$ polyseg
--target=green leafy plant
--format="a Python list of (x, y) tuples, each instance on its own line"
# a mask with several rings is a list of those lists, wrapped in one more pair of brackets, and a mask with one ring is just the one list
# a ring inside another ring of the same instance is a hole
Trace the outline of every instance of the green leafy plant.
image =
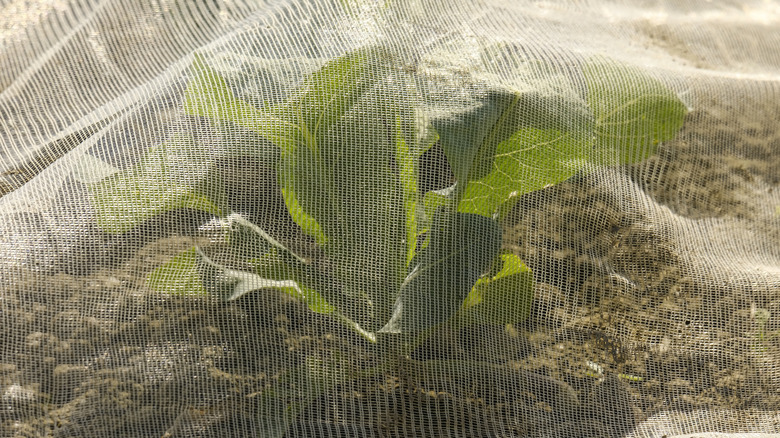
[[(312, 311), (333, 317), (371, 343), (389, 342), (381, 351), (386, 362), (407, 354), (442, 326), (461, 327), (474, 323), (505, 325), (522, 321), (530, 314), (534, 285), (532, 273), (517, 255), (502, 250), (501, 218), (512, 208), (520, 196), (563, 181), (594, 166), (638, 162), (652, 154), (659, 143), (671, 139), (681, 127), (687, 109), (669, 88), (634, 69), (600, 58), (585, 62), (580, 73), (588, 90), (579, 90), (565, 75), (553, 72), (544, 80), (528, 76), (499, 87), (484, 81), (473, 94), (452, 99), (437, 95), (436, 83), (411, 69), (394, 68), (399, 62), (385, 48), (373, 47), (353, 51), (331, 61), (307, 77), (285, 100), (259, 108), (238, 97), (225, 79), (196, 55), (182, 106), (187, 113), (219, 126), (249, 129), (268, 141), (271, 146), (239, 145), (231, 154), (259, 157), (274, 168), (288, 214), (314, 247), (309, 252), (296, 249), (296, 242), (275, 236), (230, 209), (220, 193), (220, 180), (208, 172), (197, 184), (185, 185), (165, 165), (171, 156), (193, 165), (197, 156), (192, 138), (179, 134), (152, 150), (135, 167), (115, 173), (92, 186), (100, 226), (108, 232), (122, 232), (166, 211), (184, 207), (201, 209), (221, 217), (226, 230), (226, 251), (237, 263), (232, 267), (217, 262), (198, 247), (185, 252), (150, 274), (149, 285), (167, 293), (209, 293), (230, 301), (255, 290), (277, 289), (301, 301)], [(421, 156), (438, 142), (455, 177), (452, 187), (420, 193)], [(277, 435), (305, 403), (289, 407), (266, 433)], [(309, 361), (296, 374), (327, 374), (325, 362)], [(287, 397), (280, 387), (264, 395)]]

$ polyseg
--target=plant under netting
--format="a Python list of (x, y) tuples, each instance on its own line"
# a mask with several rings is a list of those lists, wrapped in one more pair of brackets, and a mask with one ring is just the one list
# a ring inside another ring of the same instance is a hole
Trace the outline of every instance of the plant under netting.
[[(392, 68), (398, 63), (385, 48), (367, 48), (348, 53), (311, 74), (284, 101), (260, 108), (236, 96), (226, 81), (196, 55), (183, 104), (188, 114), (208, 119), (218, 130), (238, 126), (252, 130), (269, 143), (234, 144), (231, 155), (263, 157), (276, 174), (287, 212), (302, 232), (292, 236), (274, 236), (227, 206), (219, 178), (207, 178), (196, 189), (185, 191), (171, 182), (166, 157), (187, 154), (194, 146), (186, 135), (176, 134), (148, 152), (140, 163), (92, 185), (100, 226), (108, 232), (123, 232), (154, 216), (184, 207), (202, 209), (220, 218), (212, 223), (225, 228), (226, 258), (244, 269), (215, 262), (197, 246), (187, 250), (151, 273), (149, 283), (160, 292), (190, 295), (208, 293), (229, 301), (255, 291), (278, 289), (305, 303), (311, 311), (332, 316), (371, 343), (389, 344), (375, 350), (383, 358), (371, 372), (385, 372), (388, 362), (405, 358), (439, 328), (458, 329), (470, 324), (507, 325), (525, 321), (531, 309), (535, 281), (530, 270), (515, 253), (502, 248), (501, 219), (510, 212), (521, 195), (554, 185), (597, 166), (638, 162), (653, 154), (660, 142), (672, 139), (682, 126), (687, 109), (669, 88), (635, 70), (605, 59), (586, 60), (578, 73), (586, 87), (578, 91), (573, 82), (550, 66), (540, 65), (509, 80), (505, 88), (485, 86), (453, 109), (443, 111), (437, 101), (454, 98), (435, 91), (424, 75)], [(453, 185), (437, 190), (419, 191), (421, 157), (436, 144), (443, 150)], [(289, 422), (304, 406), (282, 408), (278, 421)], [(314, 385), (310, 399), (325, 389)], [(281, 396), (268, 402), (286, 405)]]
[(0, 15), (0, 299), (0, 436), (234, 437), (569, 436), (626, 438), (780, 432), (780, 272), (778, 114), (776, 24), (767, 2), (519, 2), (311, 0), (125, 1), (11, 2)]

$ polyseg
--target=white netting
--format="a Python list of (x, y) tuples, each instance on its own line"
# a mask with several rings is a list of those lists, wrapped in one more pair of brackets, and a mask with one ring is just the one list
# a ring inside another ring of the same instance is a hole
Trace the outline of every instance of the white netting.
[(465, 436), (554, 437), (775, 436), (780, 433), (780, 34), (780, 5), (763, 1), (600, 1), (582, 2), (313, 0), (309, 1), (168, 0), (74, 1), (0, 3), (0, 325), (0, 436), (113, 437)]

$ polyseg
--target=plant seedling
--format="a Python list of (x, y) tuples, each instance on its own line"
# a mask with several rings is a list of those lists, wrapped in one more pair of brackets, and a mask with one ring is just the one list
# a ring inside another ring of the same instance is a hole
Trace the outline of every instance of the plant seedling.
[[(579, 73), (588, 89), (583, 94), (565, 75), (552, 72), (546, 77), (520, 74), (504, 87), (482, 84), (470, 95), (447, 96), (448, 87), (418, 69), (398, 69), (399, 62), (386, 47), (357, 49), (329, 62), (307, 77), (285, 100), (259, 108), (241, 98), (202, 56), (195, 56), (182, 107), (187, 114), (210, 122), (219, 129), (249, 128), (272, 146), (238, 145), (231, 154), (264, 158), (275, 170), (288, 215), (316, 247), (313, 257), (229, 209), (213, 172), (204, 173), (198, 184), (182, 185), (167, 164), (174, 158), (195, 167), (198, 153), (193, 136), (179, 133), (149, 152), (137, 166), (116, 173), (91, 186), (100, 226), (108, 232), (124, 232), (152, 217), (177, 208), (197, 208), (219, 216), (226, 231), (226, 252), (244, 268), (224, 266), (198, 248), (190, 249), (154, 271), (148, 280), (153, 288), (170, 293), (208, 293), (230, 301), (253, 291), (277, 289), (304, 303), (311, 311), (331, 316), (370, 342), (393, 346), (377, 349), (385, 366), (410, 351), (438, 329), (478, 323), (504, 325), (523, 321), (530, 313), (534, 287), (533, 274), (517, 255), (502, 250), (501, 220), (522, 195), (558, 183), (595, 166), (638, 162), (653, 154), (659, 143), (674, 138), (688, 109), (664, 84), (633, 69), (605, 59), (587, 60)], [(265, 423), (267, 436), (279, 436), (310, 400), (344, 377), (334, 377), (341, 366), (312, 358), (288, 378), (314, 382), (309, 392), (291, 397), (281, 383), (263, 394), (270, 406), (282, 402), (283, 409)], [(419, 193), (420, 157), (438, 142), (456, 179), (447, 189)]]

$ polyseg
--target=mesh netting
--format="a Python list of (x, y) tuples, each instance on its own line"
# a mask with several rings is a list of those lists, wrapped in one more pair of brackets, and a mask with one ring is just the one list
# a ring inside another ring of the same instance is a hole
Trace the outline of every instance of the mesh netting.
[(604, 1), (580, 2), (312, 0), (308, 1), (174, 0), (11, 2), (0, 5), (0, 436), (38, 437), (440, 437), (570, 437), (775, 436), (780, 433), (780, 55), (780, 7), (761, 1)]

